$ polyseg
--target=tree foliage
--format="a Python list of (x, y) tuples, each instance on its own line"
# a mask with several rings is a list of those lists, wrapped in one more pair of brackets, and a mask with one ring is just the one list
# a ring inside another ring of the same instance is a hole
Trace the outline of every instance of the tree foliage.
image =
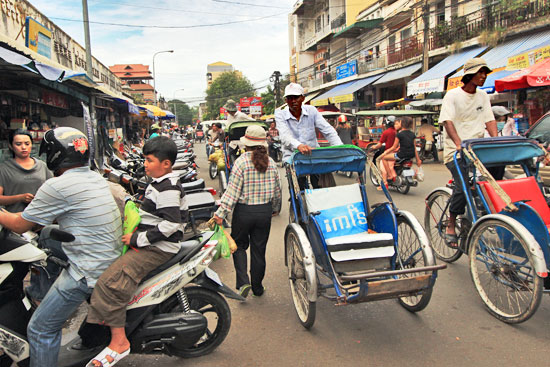
[(285, 103), (283, 95), (284, 95), (284, 89), (290, 82), (288, 74), (285, 78), (280, 79), (279, 84), (279, 98), (275, 106), (275, 95), (276, 93), (274, 87), (268, 84), (266, 91), (261, 94), (262, 100), (263, 106), (264, 104), (263, 112), (266, 116), (274, 113), (275, 108), (279, 107)]
[(253, 96), (255, 93), (252, 83), (245, 77), (240, 76), (238, 72), (225, 72), (215, 79), (206, 91), (207, 95), (206, 99), (207, 105), (207, 114), (204, 119), (218, 119), (220, 108), (225, 104), (228, 99), (234, 99), (238, 104), (240, 98)]
[(174, 100), (168, 101), (169, 108), (171, 109), (176, 116), (179, 123), (179, 125), (188, 125), (192, 124), (193, 118), (193, 110), (184, 102), (175, 98)]

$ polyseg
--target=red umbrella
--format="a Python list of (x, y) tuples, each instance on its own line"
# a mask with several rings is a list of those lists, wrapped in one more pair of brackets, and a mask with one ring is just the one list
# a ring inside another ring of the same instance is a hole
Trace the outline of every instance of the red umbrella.
[(527, 88), (531, 87), (550, 86), (550, 59), (546, 59), (501, 79), (495, 80), (495, 88), (497, 92), (501, 92), (505, 90), (511, 90)]

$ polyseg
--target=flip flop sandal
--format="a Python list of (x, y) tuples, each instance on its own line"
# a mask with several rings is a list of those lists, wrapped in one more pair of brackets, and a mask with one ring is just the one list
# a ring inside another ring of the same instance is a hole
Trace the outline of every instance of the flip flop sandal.
[(445, 244), (449, 247), (453, 249), (459, 249), (458, 238), (456, 234), (449, 234), (445, 233), (444, 238)]
[[(101, 362), (101, 367), (111, 367), (130, 354), (130, 347), (125, 351), (121, 353), (117, 353), (108, 347), (106, 347), (95, 357), (86, 364), (86, 367), (95, 367), (93, 360)], [(110, 362), (107, 360), (106, 356), (110, 356), (113, 360)]]

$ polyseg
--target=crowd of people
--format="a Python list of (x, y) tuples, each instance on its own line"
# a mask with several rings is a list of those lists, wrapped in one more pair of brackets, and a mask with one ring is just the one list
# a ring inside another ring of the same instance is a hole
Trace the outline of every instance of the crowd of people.
[[(140, 208), (141, 222), (134, 234), (122, 235), (120, 213), (104, 178), (88, 166), (90, 149), (85, 134), (73, 128), (63, 127), (46, 132), (40, 148), (40, 154), (45, 154), (45, 162), (31, 157), (32, 136), (24, 130), (14, 130), (8, 138), (13, 157), (0, 166), (0, 205), (5, 207), (0, 213), (0, 225), (18, 233), (33, 230), (39, 230), (41, 245), (50, 248), (70, 263), (67, 269), (45, 267), (31, 277), (31, 284), (26, 291), (37, 307), (27, 327), (30, 349), (30, 366), (56, 367), (63, 324), (82, 302), (91, 297), (88, 323), (107, 325), (111, 328), (111, 342), (101, 353), (88, 363), (89, 367), (111, 366), (130, 353), (130, 344), (125, 334), (125, 307), (142, 279), (153, 269), (164, 263), (177, 253), (187, 219), (187, 205), (184, 191), (172, 167), (177, 157), (177, 147), (171, 138), (164, 135), (160, 125), (151, 125), (151, 134), (143, 147), (146, 174), (152, 178)], [(232, 212), (231, 234), (237, 245), (233, 258), (236, 275), (236, 286), (241, 296), (247, 297), (250, 291), (259, 298), (265, 293), (266, 251), (273, 215), (277, 215), (282, 195), (278, 167), (269, 154), (269, 146), (280, 138), (284, 159), (288, 158), (296, 151), (306, 155), (319, 146), (316, 131), (320, 131), (332, 146), (353, 143), (355, 137), (345, 115), (339, 116), (336, 128), (327, 122), (315, 107), (304, 104), (304, 88), (292, 82), (285, 89), (284, 97), (288, 107), (277, 111), (267, 131), (256, 125), (249, 126), (240, 141), (245, 150), (234, 163), (226, 190), (213, 220), (221, 225)], [(483, 58), (468, 60), (464, 68), (463, 87), (448, 92), (444, 98), (439, 121), (444, 127), (444, 162), (456, 181), (459, 170), (468, 170), (462, 159), (457, 168), (452, 159), (464, 139), (483, 137), (486, 130), (489, 136), (517, 134), (509, 109), (498, 106), (491, 107), (487, 94), (478, 88), (482, 86), (490, 70)], [(385, 122), (386, 128), (375, 148), (386, 147), (380, 159), (385, 184), (396, 176), (392, 165), (396, 160), (416, 158), (418, 167), (422, 164), (415, 146), (412, 118), (389, 116)], [(449, 247), (456, 247), (458, 241), (455, 228), (456, 217), (464, 212), (465, 198), (458, 185), (453, 191), (450, 209), (451, 215), (445, 238)], [(75, 235), (75, 241), (62, 244), (47, 238), (53, 224)], [(221, 125), (215, 122), (207, 133), (207, 152), (225, 136)], [(224, 107), (229, 113), (228, 121), (251, 120), (237, 109), (235, 102), (229, 99)], [(440, 131), (424, 120), (418, 132), (434, 145), (433, 135)], [(319, 176), (299, 177), (300, 188), (309, 179), (313, 188), (320, 187)], [(193, 130), (176, 130), (173, 137), (203, 131), (200, 125)], [(121, 256), (122, 244), (134, 249)], [(251, 258), (249, 271), (247, 253), (249, 248)]]

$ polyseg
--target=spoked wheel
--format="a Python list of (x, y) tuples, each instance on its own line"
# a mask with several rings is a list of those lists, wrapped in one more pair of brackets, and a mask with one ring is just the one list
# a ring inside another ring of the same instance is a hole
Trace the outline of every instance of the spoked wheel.
[(471, 276), (479, 295), (491, 314), (502, 321), (512, 324), (524, 322), (533, 315), (540, 304), (543, 286), (543, 281), (536, 273), (532, 255), (529, 250), (530, 243), (536, 243), (535, 239), (522, 225), (515, 221), (510, 223), (495, 219), (490, 219), (480, 224), (471, 235), (469, 252)]
[[(316, 279), (308, 279), (306, 272), (305, 258), (304, 254), (298, 233), (293, 228), (287, 231), (285, 240), (286, 246), (286, 256), (291, 294), (297, 315), (301, 324), (307, 329), (311, 328), (314, 324), (316, 313), (316, 302), (309, 301), (308, 294), (313, 284), (316, 284)], [(309, 259), (309, 261), (314, 261), (314, 259)]]
[(211, 179), (215, 179), (216, 178), (218, 174), (218, 170), (217, 163), (215, 162), (210, 162), (209, 169), (209, 175)]
[[(192, 312), (198, 312), (207, 318), (207, 329), (205, 334), (199, 340), (196, 344), (191, 347), (183, 349), (176, 349), (170, 346), (170, 352), (177, 356), (186, 358), (203, 356), (210, 353), (222, 343), (226, 337), (229, 331), (231, 323), (231, 314), (230, 309), (226, 301), (222, 296), (215, 292), (201, 287), (190, 287), (185, 289), (189, 303)], [(164, 303), (161, 306), (161, 312), (167, 312), (171, 313), (178, 312), (184, 312), (175, 294)]]
[[(449, 216), (449, 208), (446, 203), (450, 200), (450, 194), (443, 190), (438, 190), (431, 195), (427, 200), (424, 221), (424, 225), (428, 238), (437, 257), (443, 261), (451, 263), (459, 259), (462, 255), (462, 251), (449, 247), (445, 242), (444, 235), (448, 226)], [(456, 231), (458, 236), (460, 234), (460, 226), (457, 219)]]
[[(398, 229), (398, 257), (396, 264), (396, 269), (408, 269), (434, 265), (433, 255), (429, 257), (422, 249), (429, 244), (425, 235), (421, 233), (422, 229), (418, 221), (414, 224), (407, 218), (403, 216), (397, 217)], [(423, 310), (428, 304), (431, 298), (433, 287), (430, 288), (413, 295), (398, 298), (399, 303), (406, 309), (411, 312), (417, 312)], [(401, 278), (408, 278), (430, 273), (411, 273), (398, 276)]]

